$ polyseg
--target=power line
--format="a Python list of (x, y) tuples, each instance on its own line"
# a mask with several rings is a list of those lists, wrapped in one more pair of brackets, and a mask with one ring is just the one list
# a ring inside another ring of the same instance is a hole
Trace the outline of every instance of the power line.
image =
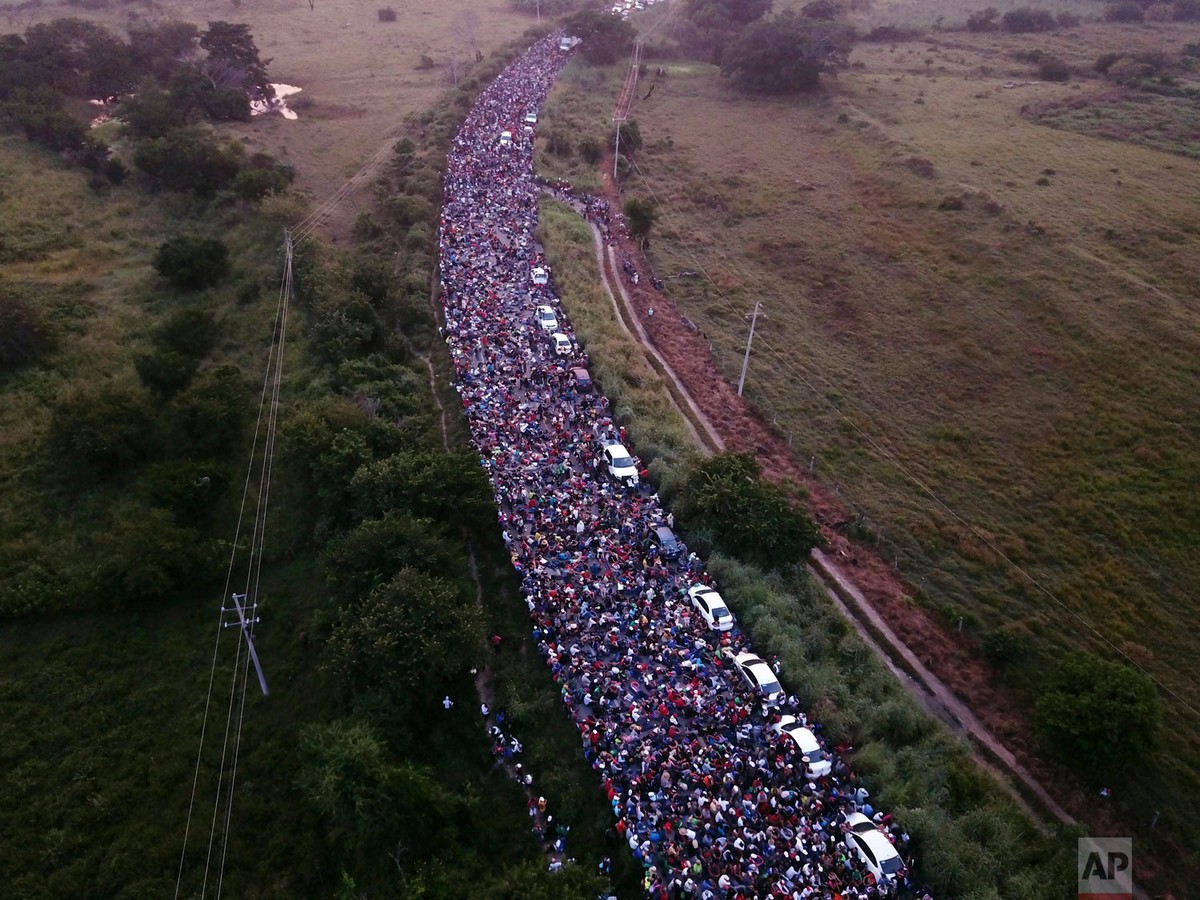
[[(845, 413), (784, 355), (765, 338), (760, 338), (760, 342), (782, 367), (793, 375), (812, 392), (880, 457), (891, 464), (902, 476), (914, 485), (938, 507), (949, 515), (1021, 577), (1132, 666), (1144, 674), (1163, 691), (1200, 719), (1200, 711), (1131, 656), (1079, 613), (1072, 609), (1036, 577), (1005, 553), (994, 541), (938, 496), (933, 489), (904, 465), (894, 453), (878, 442)], [(665, 204), (659, 199), (650, 181), (634, 161), (630, 160), (631, 167), (642, 180), (655, 203), (664, 215), (679, 243), (728, 309), (737, 313), (737, 309), (730, 299), (713, 279), (699, 258), (687, 243)]]

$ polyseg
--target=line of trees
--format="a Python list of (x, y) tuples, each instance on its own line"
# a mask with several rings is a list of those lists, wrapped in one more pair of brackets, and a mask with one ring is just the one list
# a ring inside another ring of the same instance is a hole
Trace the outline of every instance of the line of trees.
[(271, 96), (267, 65), (261, 58), (248, 25), (211, 21), (205, 31), (187, 22), (171, 21), (134, 26), (126, 42), (95, 22), (68, 18), (32, 26), (23, 33), (0, 36), (0, 119), (24, 131), (29, 139), (69, 156), (95, 173), (97, 184), (122, 182), (129, 170), (90, 129), (81, 110), (94, 110), (86, 101), (106, 101), (114, 105), (121, 132), (136, 141), (131, 161), (157, 185), (210, 197), (227, 188), (248, 201), (285, 190), (293, 175), (289, 168), (259, 154), (247, 161), (242, 145), (213, 134), (202, 124), (248, 120), (252, 102)]

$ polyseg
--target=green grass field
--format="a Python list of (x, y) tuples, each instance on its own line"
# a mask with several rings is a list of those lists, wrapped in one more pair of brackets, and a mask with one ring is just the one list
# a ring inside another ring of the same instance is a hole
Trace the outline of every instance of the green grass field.
[[(1118, 793), (1125, 826), (1169, 856), (1198, 839), (1188, 811), (1200, 797), (1200, 743), (1190, 690), (1200, 674), (1194, 628), (1200, 523), (1192, 497), (1200, 480), (1196, 403), (1200, 318), (1194, 275), (1200, 254), (1193, 212), (1200, 192), (1196, 162), (1151, 148), (1038, 125), (1022, 109), (1102, 91), (1100, 81), (1044, 83), (1015, 54), (1039, 47), (1087, 73), (1100, 52), (1153, 47), (1176, 49), (1200, 35), (1195, 26), (1157, 25), (1138, 28), (1090, 26), (1039, 36), (938, 34), (910, 43), (858, 45), (846, 70), (817, 97), (750, 99), (732, 94), (710, 66), (664, 63), (668, 74), (632, 112), (647, 143), (625, 193), (659, 201), (650, 259), (661, 277), (702, 269), (711, 277), (670, 281), (672, 297), (712, 342), (728, 378), (736, 378), (745, 339), (744, 314), (761, 298), (769, 317), (759, 328), (746, 393), (784, 432), (880, 537), (884, 553), (896, 557), (919, 602), (978, 642), (1003, 629), (1017, 634), (1019, 652), (999, 676), (1032, 702), (1047, 666), (1066, 648), (1084, 646), (1110, 659), (1133, 659), (1160, 680), (1171, 721), (1154, 761)], [(611, 112), (611, 95), (585, 104), (566, 83), (549, 106), (586, 118), (580, 128), (599, 128)], [(1157, 810), (1162, 815), (1153, 834), (1145, 827)]]

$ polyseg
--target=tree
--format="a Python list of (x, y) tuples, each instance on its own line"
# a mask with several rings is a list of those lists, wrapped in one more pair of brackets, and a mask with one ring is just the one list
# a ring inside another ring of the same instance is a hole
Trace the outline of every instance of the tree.
[(1135, 0), (1123, 0), (1123, 2), (1112, 3), (1106, 6), (1104, 10), (1105, 21), (1119, 23), (1141, 23), (1145, 17), (1145, 12), (1143, 6)]
[(410, 764), (396, 764), (391, 760), (388, 747), (369, 724), (353, 719), (308, 726), (302, 733), (300, 743), (301, 770), (299, 779), (302, 792), (327, 823), (331, 843), (339, 848), (348, 868), (369, 878), (387, 873), (394, 880), (396, 873), (392, 854), (399, 845), (423, 859), (445, 844), (453, 844), (457, 836), (451, 824), (455, 806), (428, 769)]
[(199, 41), (200, 47), (208, 53), (203, 70), (215, 88), (230, 87), (240, 88), (252, 99), (260, 99), (274, 95), (270, 86), (267, 67), (272, 60), (261, 60), (249, 26), (221, 21), (211, 21), (206, 31), (201, 34)]
[(1049, 10), (1022, 7), (1010, 11), (1004, 14), (1001, 20), (1006, 31), (1014, 33), (1021, 33), (1044, 32), (1053, 30), (1057, 24), (1054, 16)]
[(353, 475), (351, 487), (358, 499), (357, 510), (364, 516), (378, 516), (393, 510), (405, 511), (419, 517), (427, 517), (455, 526), (465, 525), (476, 521), (492, 508), (492, 492), (473, 453), (405, 449), (363, 467)]
[(579, 52), (589, 62), (595, 65), (610, 65), (630, 52), (637, 32), (632, 25), (618, 17), (590, 9), (573, 15), (563, 23), (567, 32), (582, 39)]
[(685, 33), (685, 41), (692, 49), (707, 52), (714, 64), (722, 65), (726, 46), (732, 41), (749, 25), (762, 19), (772, 8), (772, 0), (687, 0), (686, 11), (690, 30)]
[(724, 54), (722, 74), (732, 77), (734, 85), (741, 90), (754, 93), (786, 93), (816, 89), (819, 85), (821, 72), (836, 72), (847, 64), (853, 40), (853, 29), (841, 22), (808, 19), (788, 11), (769, 21), (760, 21), (747, 26)]
[(430, 699), (448, 679), (463, 672), (464, 660), (483, 648), (484, 626), (481, 609), (452, 583), (416, 569), (405, 568), (362, 600), (343, 608), (328, 641), (324, 668), (331, 673), (347, 696), (353, 698), (380, 692), (401, 709), (410, 707), (414, 698)]
[(819, 530), (804, 510), (793, 504), (787, 494), (778, 486), (762, 480), (759, 465), (751, 455), (742, 453), (722, 453), (695, 463), (687, 472), (677, 505), (680, 516), (715, 533), (718, 548), (749, 562), (771, 568), (786, 568), (800, 563), (822, 540)]
[(643, 239), (648, 237), (657, 217), (657, 206), (653, 201), (639, 198), (631, 198), (624, 203), (624, 212), (631, 236)]
[(52, 411), (46, 442), (49, 459), (53, 462), (54, 470), (77, 482), (114, 475), (133, 466), (151, 455), (159, 444), (157, 411), (143, 390), (113, 385), (74, 393), (60, 401)]
[(228, 249), (222, 241), (215, 238), (181, 235), (169, 239), (160, 245), (155, 255), (153, 265), (158, 274), (180, 289), (191, 290), (212, 286), (225, 277), (229, 269), (229, 258)]
[(98, 551), (98, 564), (91, 581), (99, 602), (114, 606), (172, 600), (177, 593), (190, 589), (194, 581), (213, 561), (212, 547), (201, 540), (198, 532), (176, 523), (171, 513), (163, 509), (139, 509), (122, 510), (103, 534)]
[(241, 168), (244, 157), (244, 150), (241, 144), (220, 138), (202, 130), (190, 128), (180, 128), (168, 132), (159, 138), (143, 142), (135, 151), (134, 164), (158, 183), (172, 190), (189, 191), (203, 197), (211, 197), (228, 186)]
[(395, 572), (407, 568), (433, 575), (464, 570), (465, 562), (461, 548), (450, 538), (445, 525), (426, 518), (414, 518), (394, 510), (380, 518), (363, 520), (353, 530), (330, 541), (322, 555), (322, 562), (328, 584), (335, 597), (347, 603), (355, 603), (392, 578)]
[(1086, 653), (1076, 652), (1063, 659), (1037, 704), (1035, 722), (1039, 737), (1048, 750), (1092, 776), (1107, 776), (1129, 770), (1155, 746), (1161, 715), (1161, 703), (1152, 680), (1142, 672)]

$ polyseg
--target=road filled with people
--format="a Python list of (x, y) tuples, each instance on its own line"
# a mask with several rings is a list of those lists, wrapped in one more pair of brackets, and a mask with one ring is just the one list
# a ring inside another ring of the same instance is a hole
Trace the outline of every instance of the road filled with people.
[(778, 664), (758, 659), (736, 623), (736, 597), (726, 608), (699, 559), (673, 535), (674, 519), (660, 501), (587, 371), (588, 357), (574, 336), (536, 236), (538, 191), (533, 162), (538, 110), (569, 56), (554, 34), (534, 45), (481, 93), (451, 146), (439, 230), (442, 309), (457, 387), (480, 460), (493, 486), (500, 522), (531, 615), (533, 640), (544, 657), (615, 817), (615, 830), (644, 869), (645, 892), (652, 898), (870, 898), (913, 893), (908, 836), (871, 803), (836, 749), (825, 746), (821, 729), (778, 684)]

